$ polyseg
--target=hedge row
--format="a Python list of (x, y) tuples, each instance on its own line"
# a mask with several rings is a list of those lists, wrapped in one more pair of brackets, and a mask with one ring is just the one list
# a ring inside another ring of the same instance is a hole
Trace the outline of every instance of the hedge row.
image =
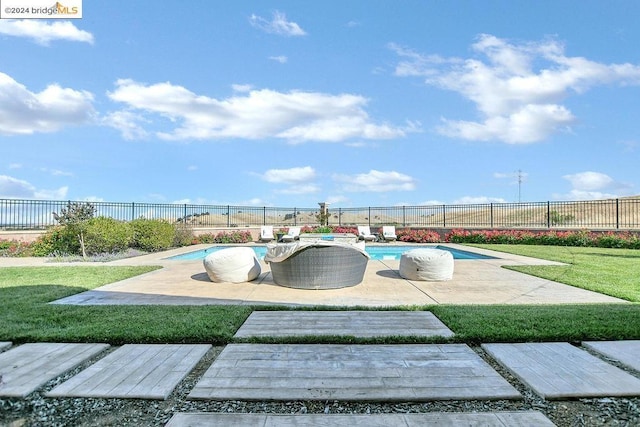
[(575, 231), (550, 231), (536, 232), (525, 230), (480, 230), (476, 231), (457, 229), (446, 234), (445, 241), (455, 243), (479, 243), (502, 244), (543, 245), (596, 247), (611, 248), (640, 249), (640, 234), (632, 232), (592, 232), (583, 230)]

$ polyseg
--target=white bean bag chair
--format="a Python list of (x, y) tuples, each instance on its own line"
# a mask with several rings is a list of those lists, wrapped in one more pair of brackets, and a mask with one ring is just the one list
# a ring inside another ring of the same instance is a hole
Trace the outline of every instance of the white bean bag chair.
[(402, 254), (399, 269), (400, 276), (408, 280), (427, 281), (442, 281), (451, 280), (453, 275), (454, 267), (453, 255), (449, 251), (437, 249), (413, 249)]
[(203, 263), (206, 271), (209, 277), (212, 282), (230, 282), (235, 283), (252, 281), (260, 275), (261, 271), (260, 264), (253, 249), (246, 247), (235, 247), (217, 250), (204, 258)]

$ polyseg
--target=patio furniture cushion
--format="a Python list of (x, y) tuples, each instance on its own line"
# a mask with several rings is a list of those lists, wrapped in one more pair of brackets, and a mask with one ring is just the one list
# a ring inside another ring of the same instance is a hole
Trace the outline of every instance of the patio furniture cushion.
[(442, 281), (451, 280), (454, 272), (454, 266), (453, 255), (448, 251), (437, 249), (414, 249), (403, 253), (400, 260), (399, 272), (402, 277), (409, 280), (430, 281)]
[(260, 275), (261, 271), (260, 264), (253, 249), (246, 247), (236, 247), (232, 248), (221, 249), (208, 255), (203, 261), (206, 272), (212, 282), (228, 282), (235, 283), (252, 281)]

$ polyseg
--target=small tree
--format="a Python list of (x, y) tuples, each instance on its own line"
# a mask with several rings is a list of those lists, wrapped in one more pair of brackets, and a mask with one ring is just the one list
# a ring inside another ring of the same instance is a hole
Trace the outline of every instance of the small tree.
[(95, 206), (90, 203), (67, 202), (67, 208), (62, 208), (59, 214), (52, 212), (54, 218), (60, 225), (64, 226), (73, 234), (77, 237), (81, 248), (83, 258), (86, 259), (85, 236), (88, 221), (94, 217), (96, 210)]

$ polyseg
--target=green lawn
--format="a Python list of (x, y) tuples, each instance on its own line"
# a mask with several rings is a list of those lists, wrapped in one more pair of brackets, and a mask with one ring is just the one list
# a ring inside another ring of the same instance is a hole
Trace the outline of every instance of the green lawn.
[[(71, 266), (19, 267), (0, 268), (0, 341), (27, 342), (47, 341), (70, 342), (147, 343), (159, 342), (224, 344), (233, 341), (233, 334), (255, 307), (239, 306), (79, 306), (53, 305), (48, 302), (153, 270), (157, 267)], [(481, 245), (487, 248), (566, 262), (570, 266), (558, 267), (527, 267), (529, 273), (589, 289), (599, 290), (635, 302), (624, 304), (518, 306), (461, 306), (447, 305), (412, 307), (407, 309), (432, 311), (456, 333), (455, 342), (575, 341), (579, 340), (640, 339), (640, 286), (638, 280), (640, 252), (609, 249), (541, 247), (500, 245)], [(322, 338), (308, 337), (297, 341), (312, 342), (381, 342), (377, 339), (366, 340), (344, 337)], [(396, 337), (382, 340), (386, 342), (430, 342), (434, 340), (422, 338), (409, 339)], [(262, 309), (277, 309), (273, 307), (258, 307)]]

